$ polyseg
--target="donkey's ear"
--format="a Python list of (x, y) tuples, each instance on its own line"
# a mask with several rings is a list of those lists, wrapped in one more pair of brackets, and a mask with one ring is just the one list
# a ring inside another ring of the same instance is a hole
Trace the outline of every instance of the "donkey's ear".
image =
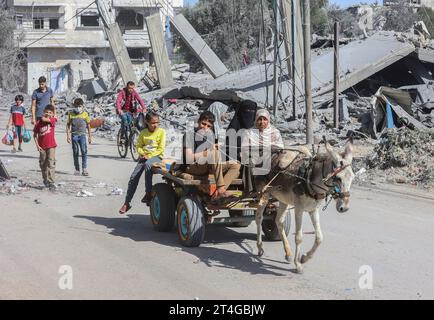
[(342, 159), (338, 153), (334, 151), (331, 145), (326, 141), (325, 143), (325, 147), (329, 155), (331, 156), (334, 163), (339, 163)]
[(353, 142), (351, 138), (346, 144), (345, 146), (345, 150), (343, 156), (343, 157), (348, 163), (352, 163), (353, 157)]

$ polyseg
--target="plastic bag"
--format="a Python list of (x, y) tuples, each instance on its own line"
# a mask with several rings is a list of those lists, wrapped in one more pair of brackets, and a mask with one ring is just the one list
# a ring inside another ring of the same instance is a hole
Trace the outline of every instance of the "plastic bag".
[(9, 146), (13, 145), (13, 136), (8, 130), (5, 135), (2, 139), (2, 143), (6, 145), (10, 145)]
[(31, 141), (32, 140), (32, 136), (30, 131), (29, 130), (25, 130), (23, 134), (23, 142), (27, 143)]

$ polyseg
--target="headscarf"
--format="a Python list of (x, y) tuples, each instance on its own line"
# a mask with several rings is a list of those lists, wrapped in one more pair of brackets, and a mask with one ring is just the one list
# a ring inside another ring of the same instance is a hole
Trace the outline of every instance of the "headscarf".
[(270, 128), (271, 124), (271, 117), (269, 111), (265, 109), (259, 109), (256, 114), (255, 119), (255, 127), (257, 124), (257, 122), (260, 117), (264, 117), (268, 120), (269, 124), (267, 128), (266, 129)]
[[(247, 135), (243, 139), (242, 146), (260, 147), (267, 146), (271, 146), (272, 149), (283, 149), (284, 147), (283, 140), (281, 136), (280, 131), (272, 125), (271, 126), (270, 113), (265, 109), (259, 109), (256, 114), (255, 121), (255, 127), (248, 130)], [(269, 125), (264, 131), (260, 132), (256, 125), (257, 121), (260, 117), (264, 117), (269, 120)]]
[(213, 102), (208, 109), (208, 111), (212, 112), (214, 115), (216, 119), (214, 123), (214, 130), (216, 134), (217, 135), (222, 127), (223, 124), (222, 117), (227, 111), (228, 110), (228, 106), (220, 102)]

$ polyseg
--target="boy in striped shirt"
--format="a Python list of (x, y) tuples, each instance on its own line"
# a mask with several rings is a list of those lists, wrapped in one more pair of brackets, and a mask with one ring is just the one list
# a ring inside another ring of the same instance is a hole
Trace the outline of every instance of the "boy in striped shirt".
[(24, 151), (22, 149), (23, 136), (25, 128), (25, 123), (24, 116), (26, 113), (25, 109), (23, 105), (24, 97), (21, 95), (17, 95), (15, 98), (15, 104), (11, 107), (10, 111), (10, 115), (7, 127), (8, 130), (10, 126), (14, 132), (13, 148), (12, 153), (17, 152), (16, 145), (18, 139), (18, 151), (20, 152)]

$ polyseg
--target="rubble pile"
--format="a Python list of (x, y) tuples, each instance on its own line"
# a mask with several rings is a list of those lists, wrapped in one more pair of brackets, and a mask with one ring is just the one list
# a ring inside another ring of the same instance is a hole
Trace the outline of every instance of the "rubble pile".
[(0, 194), (3, 195), (8, 195), (19, 194), (25, 191), (29, 191), (29, 186), (23, 181), (19, 179), (13, 179), (11, 180), (0, 180)]
[(375, 147), (372, 155), (368, 156), (367, 163), (370, 168), (385, 170), (394, 175), (395, 182), (402, 183), (407, 183), (420, 184), (429, 186), (433, 184), (434, 180), (434, 132), (426, 130), (411, 130), (406, 128), (398, 129), (389, 129), (384, 131), (381, 136), (378, 145)]

